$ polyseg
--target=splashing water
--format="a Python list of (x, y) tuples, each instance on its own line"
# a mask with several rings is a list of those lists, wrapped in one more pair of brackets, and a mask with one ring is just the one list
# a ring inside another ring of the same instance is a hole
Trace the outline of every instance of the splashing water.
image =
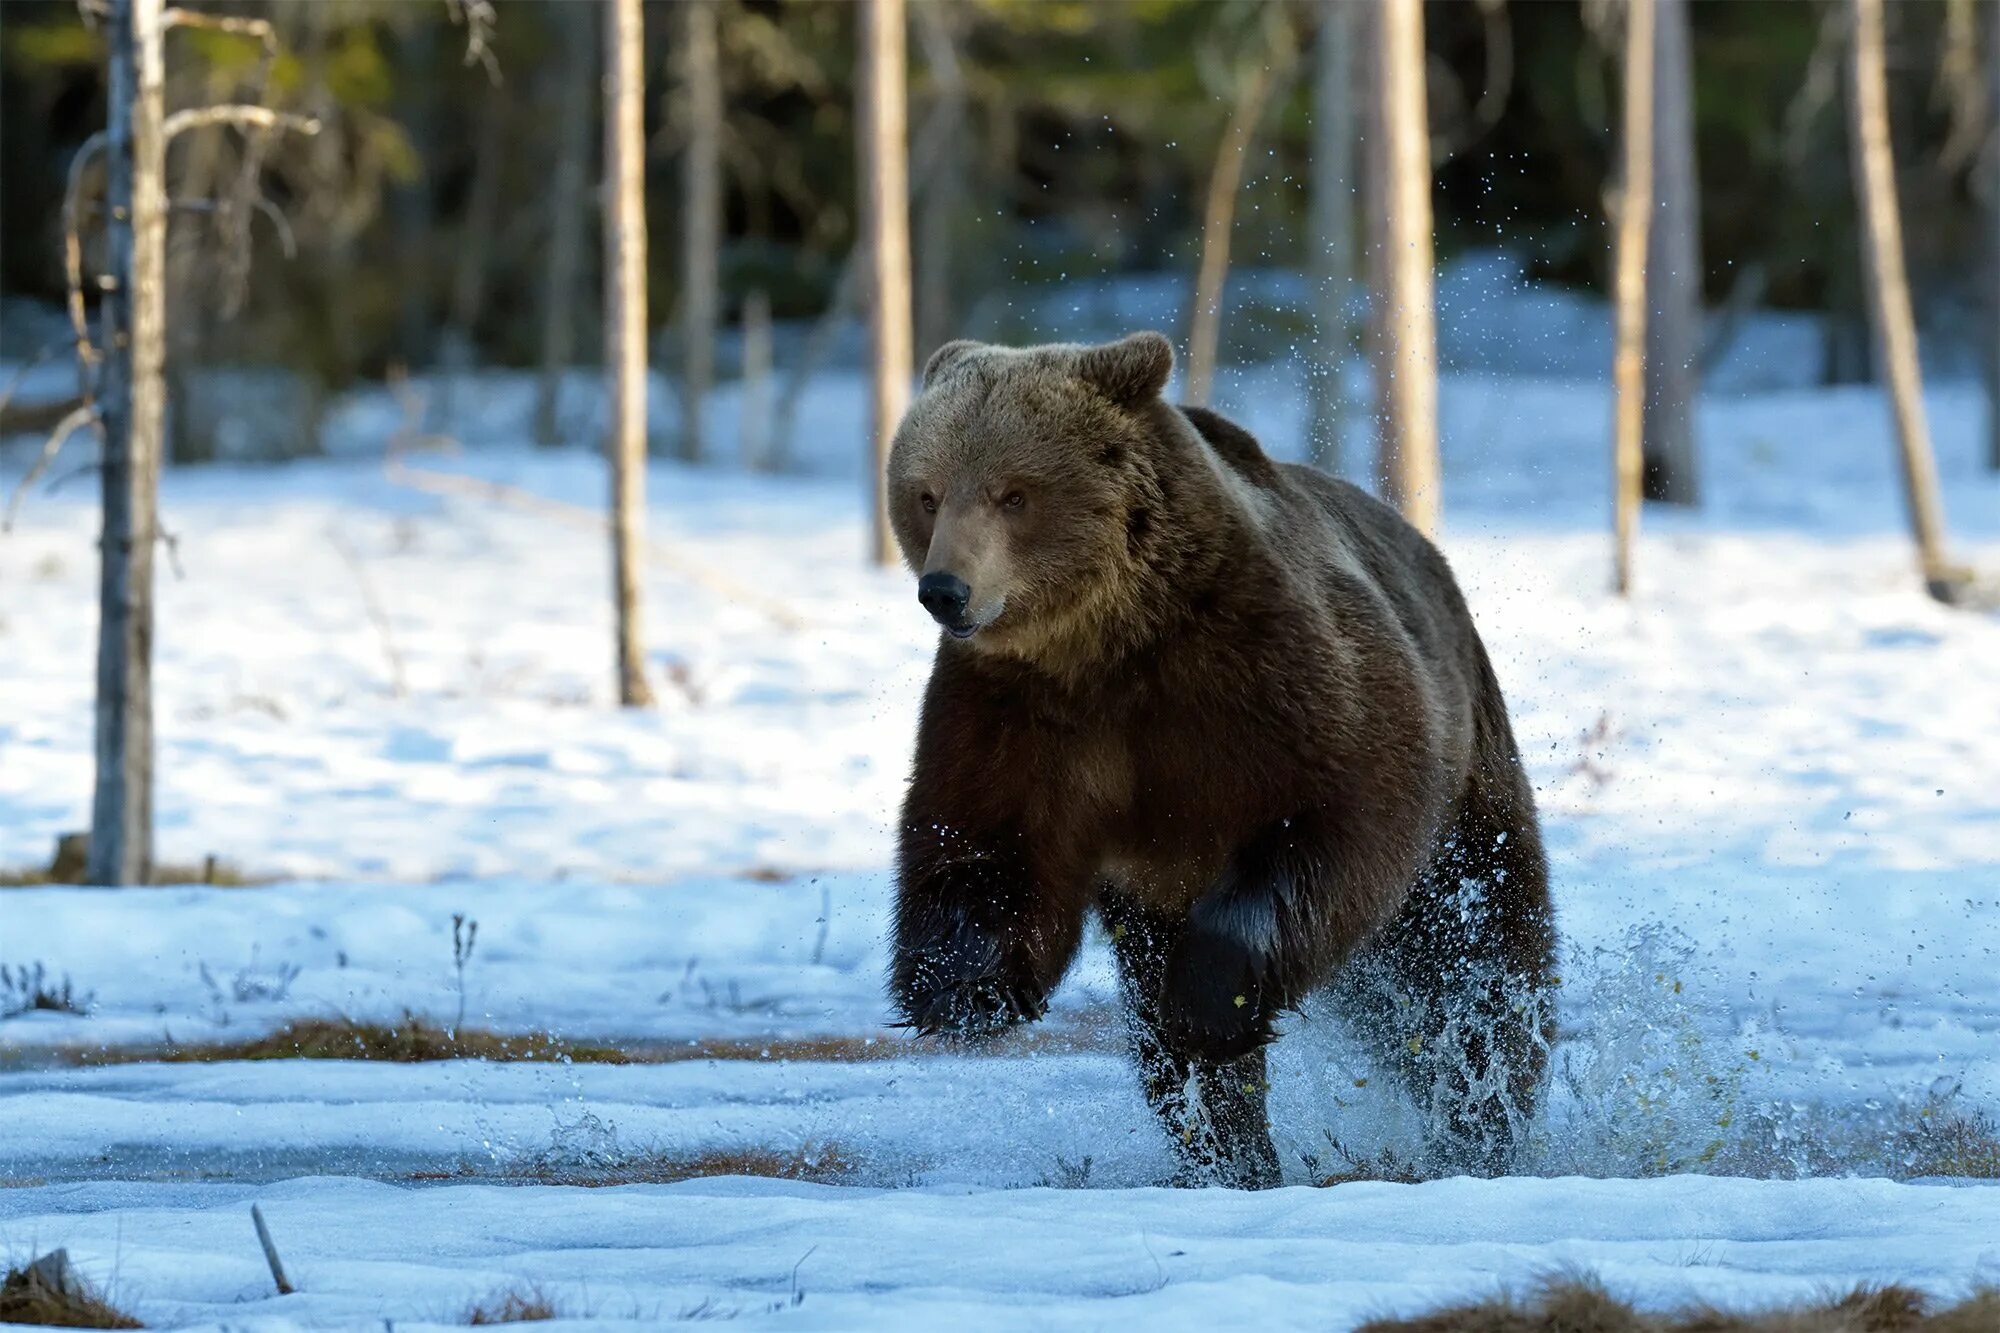
[(1631, 928), (1612, 946), (1570, 948), (1556, 1001), (1560, 1024), (1541, 1103), (1530, 1116), (1510, 1103), (1502, 1079), (1479, 1076), (1466, 1052), (1483, 1048), (1487, 1038), (1474, 1012), (1446, 1016), (1443, 1040), (1415, 1060), (1384, 1035), (1404, 1024), (1378, 1025), (1366, 1005), (1356, 1011), (1352, 986), (1309, 1003), (1273, 1053), (1272, 1118), (1288, 1166), (1303, 1163), (1308, 1180), (1427, 1178), (1464, 1169), (1463, 1119), (1451, 1114), (1461, 1090), (1499, 1109), (1519, 1141), (1508, 1171), (1535, 1175), (1652, 1176), (1686, 1172), (1788, 1178), (1827, 1174), (2000, 1176), (2000, 1126), (1991, 1113), (1962, 1103), (1956, 1081), (1946, 1076), (1906, 1097), (1837, 1104), (1802, 1101), (1777, 1095), (1784, 1034), (1729, 1000), (1729, 984), (1701, 962), (1692, 939), (1658, 925)]

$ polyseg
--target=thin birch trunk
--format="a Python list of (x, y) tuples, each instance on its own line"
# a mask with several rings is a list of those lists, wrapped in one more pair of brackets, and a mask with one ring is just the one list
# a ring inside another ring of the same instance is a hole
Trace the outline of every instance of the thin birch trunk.
[(100, 395), (103, 426), (101, 567), (93, 815), (86, 879), (100, 885), (145, 883), (153, 867), (153, 720), (151, 686), (158, 478), (164, 433), (165, 260), (166, 220), (162, 9), (160, 0), (112, 0), (109, 18), (106, 235), (110, 286), (104, 300), (105, 337)]
[(715, 342), (719, 312), (720, 251), (722, 218), (721, 147), (724, 111), (719, 62), (715, 0), (688, 0), (683, 6), (682, 78), (688, 113), (689, 138), (683, 164), (681, 336), (683, 363), (681, 394), (682, 424), (677, 451), (684, 460), (699, 461), (705, 449), (704, 408), (714, 380)]
[(611, 477), (612, 553), (617, 675), (620, 704), (626, 707), (650, 706), (654, 701), (644, 670), (641, 589), (647, 445), (647, 230), (644, 203), (644, 46), (642, 0), (611, 0), (605, 31), (605, 316), (605, 351), (611, 384), (611, 428), (607, 448)]
[(1382, 420), (1378, 477), (1384, 498), (1427, 537), (1437, 535), (1441, 513), (1431, 191), (1431, 151), (1427, 114), (1422, 0), (1382, 0), (1373, 13), (1376, 57), (1372, 90), (1378, 100), (1382, 161), (1382, 221), (1384, 240), (1379, 257), (1386, 280), (1374, 295), (1381, 306), (1378, 327), (1383, 337), (1377, 362)]
[(861, 44), (862, 90), (860, 171), (861, 221), (867, 257), (866, 293), (870, 358), (869, 485), (872, 512), (870, 557), (876, 564), (893, 564), (897, 553), (886, 505), (886, 466), (893, 435), (908, 402), (913, 366), (907, 171), (905, 10), (903, 0), (863, 0)]
[(1654, 45), (1656, 18), (1655, 0), (1628, 0), (1625, 16), (1624, 85), (1622, 138), (1623, 178), (1617, 204), (1614, 292), (1615, 343), (1613, 369), (1614, 405), (1614, 591), (1628, 597), (1632, 587), (1633, 552), (1641, 502), (1642, 440), (1645, 391), (1646, 273), (1653, 184)]
[(1688, 0), (1656, 0), (1654, 67), (1654, 176), (1652, 222), (1646, 270), (1647, 310), (1644, 375), (1646, 384), (1643, 437), (1645, 495), (1667, 503), (1689, 506), (1699, 503), (1698, 460), (1695, 438), (1695, 405), (1699, 389), (1702, 305), (1699, 217), (1700, 193), (1695, 154)]
[(1945, 554), (1944, 519), (1922, 390), (1916, 333), (1904, 262), (1888, 111), (1883, 7), (1881, 0), (1849, 0), (1852, 40), (1850, 67), (1851, 148), (1855, 186), (1863, 224), (1867, 297), (1879, 358), (1887, 373), (1909, 519), (1927, 589), (1938, 601), (1953, 602), (1966, 581), (1963, 572), (1952, 567)]
[(773, 331), (769, 297), (762, 288), (751, 291), (744, 300), (742, 318), (743, 368), (740, 415), (742, 465), (755, 471), (769, 468), (772, 449), (772, 406)]
[(561, 390), (574, 356), (577, 315), (575, 305), (582, 262), (584, 224), (588, 208), (586, 189), (590, 155), (590, 109), (598, 65), (591, 27), (596, 7), (570, 4), (555, 13), (563, 53), (557, 74), (558, 155), (548, 204), (551, 212), (548, 258), (543, 277), (540, 367), (534, 425), (536, 442), (547, 447), (562, 443)]
[(1355, 117), (1352, 91), (1356, 26), (1353, 7), (1345, 0), (1321, 0), (1314, 56), (1309, 270), (1312, 278), (1316, 329), (1308, 388), (1309, 406), (1308, 439), (1312, 463), (1331, 474), (1339, 469), (1347, 407), (1343, 374), (1352, 349), (1347, 320), (1355, 277)]
[(926, 133), (935, 132), (944, 141), (936, 168), (925, 175), (915, 193), (916, 212), (914, 250), (915, 336), (913, 365), (957, 334), (955, 238), (967, 191), (968, 155), (964, 148), (968, 113), (968, 91), (953, 39), (951, 0), (930, 0), (915, 7), (913, 14), (935, 96), (927, 118)]
[(1211, 167), (1205, 200), (1202, 246), (1189, 333), (1189, 358), (1183, 397), (1187, 403), (1204, 406), (1209, 400), (1219, 352), (1220, 331), (1235, 209), (1249, 147), (1274, 83), (1273, 71), (1264, 64), (1250, 73), (1238, 95)]
[[(860, 290), (865, 277), (868, 243), (865, 227), (838, 270), (829, 300), (813, 325), (777, 399), (773, 434), (774, 452), (769, 469), (779, 472), (789, 467), (797, 417), (805, 389), (833, 352), (846, 321), (865, 296)], [(911, 173), (917, 183), (916, 196), (928, 194), (928, 184), (944, 172), (944, 160), (952, 146), (951, 125), (933, 116), (921, 125), (910, 153)], [(992, 155), (998, 160), (1011, 160), (1012, 149), (997, 148)]]

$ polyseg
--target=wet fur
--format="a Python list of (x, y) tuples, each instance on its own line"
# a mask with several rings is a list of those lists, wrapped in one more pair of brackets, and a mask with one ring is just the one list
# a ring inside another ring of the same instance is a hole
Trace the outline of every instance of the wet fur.
[[(1103, 348), (992, 349), (954, 343), (935, 357), (891, 458), (891, 517), (914, 570), (929, 544), (918, 492), (967, 478), (1030, 476), (1037, 497), (1003, 536), (1008, 611), (971, 641), (941, 640), (925, 701), (902, 824), (891, 992), (913, 1028), (970, 1040), (1040, 1016), (1096, 911), (1113, 937), (1148, 1096), (1179, 1144), (1191, 1177), (1249, 1185), (1276, 1184), (1278, 1167), (1264, 1115), (1263, 1052), (1278, 1014), (1348, 971), (1377, 984), (1349, 987), (1348, 1011), (1406, 1052), (1435, 1051), (1450, 1016), (1473, 1016), (1469, 1069), (1482, 1075), (1498, 1060), (1508, 1098), (1452, 1107), (1445, 1156), (1463, 1169), (1500, 1170), (1541, 1082), (1548, 1035), (1543, 1004), (1554, 940), (1539, 828), (1497, 681), (1444, 558), (1396, 514), (1349, 484), (1268, 458), (1250, 435), (1213, 412), (1164, 403), (1165, 340), (1141, 335)], [(1462, 1071), (1424, 1067), (1421, 1054), (1403, 1061), (1414, 1084), (1467, 1086)]]

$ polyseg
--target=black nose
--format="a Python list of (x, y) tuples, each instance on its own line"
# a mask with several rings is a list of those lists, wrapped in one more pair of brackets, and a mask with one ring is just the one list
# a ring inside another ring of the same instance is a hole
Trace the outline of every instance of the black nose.
[(955, 575), (944, 572), (933, 572), (922, 576), (919, 582), (918, 593), (919, 601), (939, 624), (955, 625), (963, 622), (970, 595), (969, 585)]

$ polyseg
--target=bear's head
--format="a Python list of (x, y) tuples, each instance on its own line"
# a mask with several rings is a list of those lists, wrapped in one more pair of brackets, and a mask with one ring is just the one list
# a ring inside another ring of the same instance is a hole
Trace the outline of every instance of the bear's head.
[(947, 634), (973, 648), (1035, 660), (1132, 607), (1151, 527), (1159, 516), (1161, 435), (1186, 432), (1185, 423), (1159, 397), (1174, 365), (1171, 344), (1158, 332), (1141, 332), (1102, 346), (1054, 345), (1015, 349), (964, 341), (949, 342), (929, 358), (920, 390), (896, 434), (887, 470), (890, 520), (907, 564), (919, 577), (918, 598)]

